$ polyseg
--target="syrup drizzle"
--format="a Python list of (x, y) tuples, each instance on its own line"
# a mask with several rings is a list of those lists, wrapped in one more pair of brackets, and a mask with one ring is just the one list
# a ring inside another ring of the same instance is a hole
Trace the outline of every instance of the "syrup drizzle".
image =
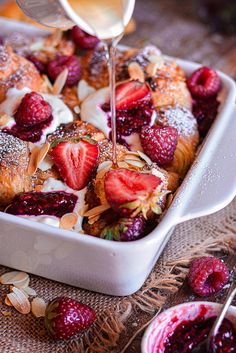
[(121, 35), (111, 40), (107, 41), (106, 42), (107, 57), (108, 63), (109, 78), (110, 96), (111, 118), (112, 143), (113, 149), (112, 158), (113, 164), (113, 168), (117, 168), (117, 150), (116, 143), (117, 145), (116, 112), (116, 98), (115, 94), (116, 76), (116, 53), (117, 45), (123, 36), (123, 32)]

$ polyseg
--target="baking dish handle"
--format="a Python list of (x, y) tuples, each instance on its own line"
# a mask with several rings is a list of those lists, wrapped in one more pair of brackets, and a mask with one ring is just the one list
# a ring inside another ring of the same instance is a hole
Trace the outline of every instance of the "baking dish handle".
[[(207, 139), (207, 143), (204, 144), (199, 152), (195, 162), (182, 186), (182, 192), (179, 197), (177, 196), (174, 201), (177, 207), (182, 200), (189, 200), (184, 202), (184, 207), (180, 207), (181, 211), (177, 223), (180, 223), (187, 220), (211, 214), (222, 209), (230, 203), (236, 195), (236, 105), (226, 122), (221, 126), (213, 126), (212, 130)], [(221, 120), (226, 118), (222, 111)], [(203, 151), (206, 158), (200, 158)]]

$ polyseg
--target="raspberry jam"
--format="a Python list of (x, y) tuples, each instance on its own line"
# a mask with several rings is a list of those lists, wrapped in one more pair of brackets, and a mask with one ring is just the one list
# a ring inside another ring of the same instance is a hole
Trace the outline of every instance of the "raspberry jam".
[[(124, 139), (121, 137), (129, 136), (133, 133), (140, 133), (143, 126), (150, 125), (154, 109), (152, 101), (146, 101), (143, 105), (137, 108), (132, 109), (128, 110), (116, 110), (116, 115), (117, 137), (117, 142), (122, 144), (126, 144)], [(108, 126), (111, 127), (111, 123), (110, 108), (109, 104), (103, 104), (102, 108), (108, 115)]]
[[(205, 320), (201, 316), (193, 321), (185, 321), (180, 324), (170, 336), (166, 339), (164, 353), (191, 353), (193, 349), (207, 337), (217, 317), (212, 317)], [(215, 339), (214, 343), (215, 347), (215, 353), (236, 353), (236, 332), (233, 327), (232, 323), (229, 320), (225, 319), (224, 320)], [(203, 353), (211, 353), (214, 351), (212, 349), (209, 351)], [(157, 349), (156, 353), (159, 353), (159, 350)]]
[(51, 123), (53, 119), (52, 115), (50, 118), (43, 122), (33, 126), (29, 127), (24, 127), (17, 124), (14, 125), (10, 128), (4, 128), (2, 131), (8, 134), (12, 135), (21, 139), (21, 140), (30, 142), (35, 143), (40, 141), (43, 134), (43, 130), (50, 126)]
[(78, 198), (76, 195), (68, 193), (61, 191), (57, 192), (30, 192), (19, 195), (15, 197), (11, 205), (7, 208), (6, 212), (10, 214), (17, 215), (24, 215), (35, 216), (46, 215), (53, 216), (61, 218), (64, 214), (73, 212)]

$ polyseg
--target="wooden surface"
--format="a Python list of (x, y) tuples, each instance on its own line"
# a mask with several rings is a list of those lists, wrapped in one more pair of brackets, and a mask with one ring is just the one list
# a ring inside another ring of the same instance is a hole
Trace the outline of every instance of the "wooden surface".
[[(123, 43), (132, 46), (141, 47), (146, 44), (153, 44), (158, 46), (164, 54), (197, 62), (219, 69), (236, 79), (236, 35), (226, 36), (216, 33), (212, 33), (209, 26), (202, 23), (199, 19), (193, 6), (193, 1), (187, 0), (137, 0), (135, 12), (135, 17), (137, 24), (137, 28), (136, 32), (123, 39)], [(187, 284), (185, 283), (178, 293), (167, 301), (166, 307), (172, 306), (186, 301), (195, 300), (189, 291)], [(142, 331), (134, 340), (132, 344), (127, 348), (126, 353), (141, 353), (140, 345), (143, 333)], [(223, 301), (226, 291), (223, 291), (220, 296), (209, 298), (209, 300), (216, 301)], [(232, 269), (236, 262), (236, 256), (227, 259)], [(136, 315), (138, 319), (138, 313)]]
[(236, 34), (231, 36), (225, 36), (215, 33), (211, 33), (210, 27), (202, 23), (198, 17), (196, 8), (193, 4), (199, 2), (188, 0), (137, 0), (135, 11), (135, 18), (137, 22), (137, 29), (135, 33), (124, 39), (123, 43), (133, 46), (135, 45), (140, 47), (147, 43), (151, 43), (156, 45), (166, 54), (202, 63), (220, 69), (226, 73), (236, 78)]

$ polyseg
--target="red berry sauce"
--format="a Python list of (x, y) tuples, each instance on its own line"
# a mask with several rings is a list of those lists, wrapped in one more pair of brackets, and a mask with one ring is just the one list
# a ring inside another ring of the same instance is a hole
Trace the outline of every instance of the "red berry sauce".
[(43, 130), (47, 128), (51, 123), (54, 117), (50, 116), (50, 118), (43, 122), (29, 127), (24, 127), (17, 124), (14, 125), (10, 128), (4, 128), (2, 131), (8, 134), (12, 135), (21, 139), (21, 140), (30, 142), (34, 143), (39, 142), (43, 134)]
[[(201, 315), (193, 321), (185, 321), (180, 324), (170, 336), (166, 339), (164, 353), (191, 353), (193, 349), (205, 339), (208, 335), (216, 318), (215, 316), (205, 320)], [(214, 344), (216, 353), (236, 353), (236, 332), (232, 324), (229, 320), (225, 319), (224, 320), (215, 339)], [(203, 353), (212, 353), (213, 351), (211, 348), (210, 351)], [(160, 351), (157, 349), (157, 353)]]
[[(150, 125), (154, 109), (153, 103), (150, 99), (149, 101), (145, 101), (142, 105), (136, 108), (128, 110), (117, 110), (116, 113), (117, 140), (116, 142), (127, 145), (123, 137), (129, 136), (133, 133), (140, 133), (143, 126)], [(108, 117), (108, 125), (111, 129), (111, 122), (110, 105), (106, 103), (101, 107), (107, 113)], [(111, 132), (110, 134), (110, 140), (111, 138)]]
[(18, 195), (14, 199), (11, 205), (7, 208), (6, 212), (10, 214), (17, 215), (24, 215), (35, 216), (46, 215), (53, 216), (61, 218), (64, 214), (73, 212), (78, 198), (75, 194), (68, 193), (61, 191), (55, 192), (30, 192)]

